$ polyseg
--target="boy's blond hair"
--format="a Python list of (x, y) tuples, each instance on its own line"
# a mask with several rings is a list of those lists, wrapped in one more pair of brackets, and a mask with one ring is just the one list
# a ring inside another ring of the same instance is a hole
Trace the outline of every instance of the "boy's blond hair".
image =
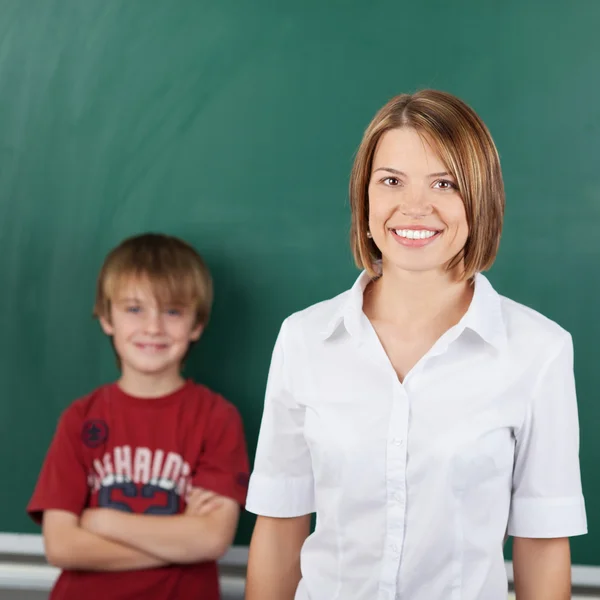
[(385, 132), (399, 128), (413, 128), (431, 142), (450, 173), (456, 178), (466, 211), (469, 233), (465, 247), (449, 264), (450, 269), (462, 262), (464, 266), (463, 278), (469, 279), (476, 273), (490, 268), (497, 254), (503, 223), (505, 196), (499, 156), (489, 131), (477, 114), (465, 103), (451, 94), (435, 90), (423, 90), (412, 95), (404, 94), (395, 97), (379, 110), (366, 130), (354, 161), (350, 183), (350, 199), (352, 216), (351, 245), (357, 267), (366, 269), (372, 277), (378, 276), (376, 265), (382, 254), (368, 234), (369, 203), (368, 191), (373, 159), (378, 143)]
[(111, 304), (121, 285), (127, 280), (138, 280), (149, 285), (155, 297), (160, 304), (179, 304), (194, 307), (196, 317), (195, 324), (205, 326), (209, 319), (213, 298), (213, 287), (211, 275), (204, 261), (192, 246), (178, 238), (162, 234), (149, 233), (127, 238), (109, 253), (105, 260), (98, 277), (93, 315), (111, 321)]

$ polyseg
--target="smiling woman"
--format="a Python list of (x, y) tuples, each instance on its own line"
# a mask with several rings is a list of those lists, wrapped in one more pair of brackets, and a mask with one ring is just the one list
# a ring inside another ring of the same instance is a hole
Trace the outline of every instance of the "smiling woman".
[[(570, 558), (568, 537), (587, 532), (578, 461), (578, 423), (570, 334), (538, 313), (498, 294), (482, 272), (492, 266), (499, 246), (504, 210), (504, 190), (499, 159), (489, 131), (471, 108), (457, 98), (442, 92), (428, 90), (391, 99), (372, 120), (359, 147), (351, 176), (352, 246), (361, 274), (350, 290), (289, 317), (283, 324), (274, 349), (257, 452), (246, 508), (259, 515), (251, 542), (248, 567), (247, 600), (409, 599), (414, 600), (507, 600), (508, 588), (502, 550), (506, 534), (514, 536), (513, 557), (516, 597), (564, 600), (570, 597)], [(317, 530), (310, 536), (310, 513), (317, 512)]]
[[(426, 227), (421, 223), (423, 211), (430, 212), (430, 231), (437, 233), (445, 229), (440, 222), (433, 228), (433, 221), (440, 217), (440, 193), (445, 192), (444, 212), (454, 223), (457, 237), (449, 250), (455, 250), (448, 267), (462, 266), (464, 279), (489, 268), (494, 261), (498, 248), (504, 213), (504, 186), (498, 154), (488, 129), (475, 112), (458, 99), (442, 92), (429, 90), (412, 96), (401, 95), (391, 100), (379, 111), (366, 131), (356, 157), (350, 183), (350, 195), (352, 206), (352, 246), (357, 263), (374, 276), (373, 264), (382, 258), (382, 251), (376, 240), (366, 239), (370, 218), (380, 206), (379, 199), (388, 198), (388, 207), (392, 204), (382, 187), (400, 188), (403, 192), (401, 196), (395, 195), (407, 212), (402, 216), (399, 224), (390, 223), (392, 228), (404, 230)], [(460, 232), (456, 227), (460, 221)]]
[[(387, 131), (377, 145), (373, 160), (373, 174), (368, 188), (369, 206), (369, 227), (372, 241), (383, 257), (408, 270), (428, 270), (438, 264), (450, 264), (453, 258), (459, 255), (466, 244), (469, 229), (466, 217), (465, 208), (454, 177), (445, 171), (445, 167), (432, 147), (432, 143), (411, 127)], [(420, 253), (402, 251), (406, 248), (428, 248)]]

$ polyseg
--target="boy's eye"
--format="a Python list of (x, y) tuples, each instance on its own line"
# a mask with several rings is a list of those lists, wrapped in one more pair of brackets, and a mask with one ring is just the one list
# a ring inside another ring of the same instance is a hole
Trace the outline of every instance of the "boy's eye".
[(170, 308), (166, 311), (169, 316), (181, 316), (182, 312), (181, 310), (174, 308)]
[(141, 311), (141, 307), (133, 305), (131, 306), (127, 306), (126, 308), (126, 312), (133, 313), (135, 314), (140, 312)]

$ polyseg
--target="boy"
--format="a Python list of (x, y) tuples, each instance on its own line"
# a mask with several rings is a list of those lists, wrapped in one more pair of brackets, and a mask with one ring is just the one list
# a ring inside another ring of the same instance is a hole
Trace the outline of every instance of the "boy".
[(242, 423), (238, 411), (219, 395), (182, 377), (181, 368), (190, 346), (199, 339), (208, 319), (212, 301), (211, 277), (201, 257), (184, 241), (163, 235), (147, 234), (127, 239), (107, 256), (99, 276), (94, 313), (105, 333), (111, 338), (121, 372), (118, 382), (103, 386), (71, 405), (62, 415), (27, 510), (35, 521), (42, 524), (47, 560), (63, 570), (51, 594), (51, 600), (137, 599), (216, 600), (220, 597), (216, 561), (231, 545), (247, 490), (248, 464)]

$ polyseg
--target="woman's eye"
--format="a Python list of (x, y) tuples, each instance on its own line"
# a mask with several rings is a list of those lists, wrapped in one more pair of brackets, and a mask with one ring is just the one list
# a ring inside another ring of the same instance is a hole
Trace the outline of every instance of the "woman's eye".
[(400, 182), (399, 182), (398, 178), (392, 177), (387, 177), (383, 179), (383, 181), (384, 183), (389, 186), (395, 186), (399, 185)]
[(451, 189), (456, 189), (456, 185), (452, 182), (447, 180), (440, 180), (436, 182), (435, 186), (439, 189), (444, 189), (442, 190)]

